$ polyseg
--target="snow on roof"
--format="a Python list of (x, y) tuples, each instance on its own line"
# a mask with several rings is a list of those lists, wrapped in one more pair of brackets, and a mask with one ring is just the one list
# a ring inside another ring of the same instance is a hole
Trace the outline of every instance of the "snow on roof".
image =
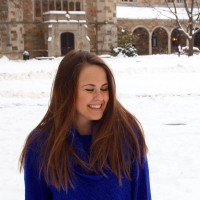
[[(170, 12), (169, 8), (165, 7), (139, 7), (121, 6), (117, 6), (117, 18), (120, 19), (175, 19), (175, 16)], [(188, 17), (185, 8), (177, 8), (177, 11), (179, 19), (188, 19)], [(198, 13), (198, 10), (196, 9), (195, 8), (194, 13)], [(172, 10), (174, 10), (173, 7)]]
[(44, 23), (67, 23), (65, 22), (70, 23), (86, 23), (86, 20), (46, 20), (48, 21), (44, 21)]
[[(62, 15), (68, 13), (65, 11), (46, 11), (48, 12), (44, 12), (43, 15), (52, 14), (61, 14)], [(74, 14), (79, 15), (85, 15), (86, 12), (84, 11), (68, 11), (69, 14), (76, 15)]]
[(84, 15), (87, 13), (84, 11), (68, 11), (69, 14)]
[(46, 11), (48, 12), (44, 12), (43, 15), (52, 14), (63, 14), (61, 15), (66, 14), (66, 11)]

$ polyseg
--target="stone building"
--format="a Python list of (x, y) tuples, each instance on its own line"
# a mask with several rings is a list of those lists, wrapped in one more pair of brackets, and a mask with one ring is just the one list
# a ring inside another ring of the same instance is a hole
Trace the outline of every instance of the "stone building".
[[(183, 46), (187, 45), (187, 40), (176, 28), (175, 21), (156, 16), (153, 18), (145, 15), (144, 9), (152, 9), (145, 4), (146, 0), (0, 0), (0, 55), (5, 55), (11, 58), (16, 59), (22, 58), (22, 55), (25, 50), (29, 52), (31, 58), (45, 56), (62, 56), (72, 49), (82, 49), (101, 54), (109, 54), (112, 48), (117, 46), (118, 33), (122, 29), (137, 36), (136, 45), (139, 54), (171, 53), (175, 51), (175, 48), (179, 42)], [(165, 5), (165, 0), (153, 0), (152, 5), (160, 7)], [(195, 45), (200, 47), (200, 33), (195, 37)], [(183, 6), (182, 0), (176, 0), (180, 3), (180, 7)], [(137, 13), (144, 13), (138, 17)]]

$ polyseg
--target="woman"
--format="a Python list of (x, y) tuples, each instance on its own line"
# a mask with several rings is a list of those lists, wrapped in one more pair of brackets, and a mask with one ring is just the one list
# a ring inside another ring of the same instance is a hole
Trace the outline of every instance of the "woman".
[(148, 167), (146, 156), (147, 149), (142, 129), (137, 119), (122, 106), (116, 98), (114, 77), (106, 64), (97, 56), (88, 52), (78, 51), (71, 51), (64, 57), (59, 66), (54, 82), (50, 104), (48, 109), (44, 117), (37, 127), (32, 131), (28, 137), (20, 157), (21, 169), (24, 167), (25, 180), (25, 196), (26, 200), (45, 200), (49, 199), (58, 200), (64, 199), (69, 200), (127, 200), (131, 199), (140, 200), (147, 200), (151, 199)]

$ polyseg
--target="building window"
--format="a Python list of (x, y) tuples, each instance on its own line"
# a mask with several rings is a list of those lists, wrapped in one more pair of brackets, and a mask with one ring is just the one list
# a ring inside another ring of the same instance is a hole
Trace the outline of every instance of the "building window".
[(35, 0), (35, 16), (37, 17), (41, 17), (41, 11), (42, 13), (41, 8), (41, 1), (39, 0)]
[(44, 12), (48, 11), (48, 4), (47, 0), (43, 0), (42, 3), (42, 12)]
[(68, 0), (63, 0), (63, 10), (68, 11)]
[(154, 33), (152, 36), (152, 47), (157, 47), (158, 45), (158, 40), (156, 35)]
[[(71, 0), (43, 0), (42, 3), (44, 12), (48, 10), (56, 10), (61, 11), (59, 10), (70, 11), (81, 11), (82, 9), (82, 1), (78, 0), (73, 0), (75, 1)], [(36, 0), (39, 2), (42, 2), (38, 0)]]
[(56, 10), (60, 11), (61, 9), (61, 1), (60, 0), (56, 0)]
[(81, 11), (81, 2), (79, 1), (75, 1), (77, 2), (69, 2), (69, 10), (72, 11)]
[(69, 11), (74, 11), (74, 2), (70, 2), (69, 5)]
[(76, 11), (81, 11), (81, 6), (80, 2), (76, 2)]
[(49, 0), (49, 10), (55, 10), (55, 7), (54, 0)]

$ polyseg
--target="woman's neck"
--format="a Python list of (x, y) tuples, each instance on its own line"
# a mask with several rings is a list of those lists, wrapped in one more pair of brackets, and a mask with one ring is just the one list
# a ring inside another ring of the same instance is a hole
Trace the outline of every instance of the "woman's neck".
[(83, 122), (81, 123), (76, 123), (76, 128), (80, 134), (81, 135), (90, 135), (91, 133), (91, 122), (84, 122), (86, 123)]

